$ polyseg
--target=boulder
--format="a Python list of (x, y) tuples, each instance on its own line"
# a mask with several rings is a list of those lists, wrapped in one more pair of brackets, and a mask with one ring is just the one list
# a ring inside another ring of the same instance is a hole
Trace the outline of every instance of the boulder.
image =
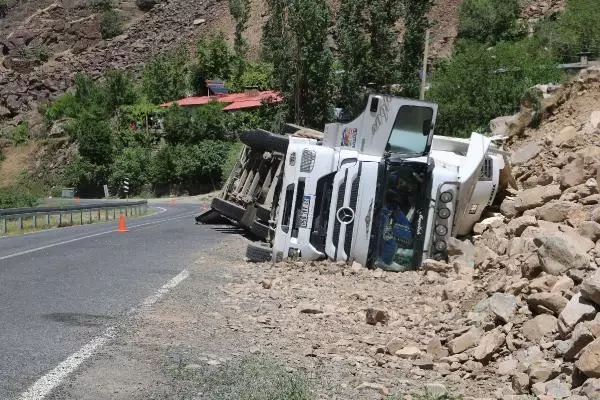
[(441, 339), (437, 336), (431, 339), (427, 345), (427, 349), (426, 350), (427, 354), (431, 356), (435, 360), (448, 356), (448, 350), (442, 346)]
[(581, 294), (585, 299), (589, 300), (599, 306), (600, 306), (600, 270), (597, 271), (582, 282), (581, 289)]
[(562, 146), (562, 145), (571, 141), (576, 138), (579, 134), (576, 128), (572, 126), (567, 126), (557, 133), (552, 139), (553, 144), (557, 146)]
[(499, 362), (498, 365), (497, 374), (502, 376), (505, 375), (509, 375), (513, 374), (517, 372), (518, 361), (514, 359), (510, 359)]
[(472, 292), (471, 284), (469, 282), (461, 280), (457, 280), (450, 282), (444, 286), (442, 294), (442, 300), (456, 300), (465, 294)]
[(414, 346), (409, 346), (401, 348), (394, 353), (397, 356), (401, 358), (410, 359), (414, 359), (421, 355), (421, 352), (419, 348)]
[(573, 280), (567, 276), (561, 276), (552, 287), (551, 290), (552, 293), (566, 293), (570, 291), (574, 286), (575, 285)]
[(500, 211), (505, 217), (509, 218), (513, 218), (517, 216), (519, 212), (517, 211), (516, 206), (516, 202), (514, 198), (505, 198), (502, 202), (500, 206)]
[(541, 152), (542, 148), (543, 147), (536, 143), (528, 143), (512, 152), (511, 158), (511, 163), (516, 166), (521, 165), (534, 158)]
[(546, 391), (546, 395), (555, 400), (566, 398), (571, 396), (571, 387), (568, 383), (560, 381), (558, 378), (550, 381), (546, 382), (545, 387)]
[(558, 328), (558, 320), (554, 316), (547, 314), (541, 314), (526, 322), (522, 327), (521, 332), (525, 338), (530, 341), (534, 342), (538, 341), (545, 336), (556, 332)]
[[(587, 379), (582, 386), (581, 391), (586, 396), (591, 399), (600, 398), (600, 379), (594, 378), (590, 378), (592, 379)], [(599, 117), (600, 119), (600, 114)]]
[(573, 331), (571, 339), (568, 341), (569, 345), (564, 355), (564, 359), (568, 361), (574, 360), (579, 352), (595, 339), (593, 334), (586, 323), (579, 323)]
[(543, 313), (547, 310), (558, 316), (566, 306), (568, 302), (568, 300), (558, 293), (547, 293), (543, 292), (541, 293), (536, 293), (529, 296), (527, 300), (530, 309), (534, 312), (539, 313)]
[(561, 176), (560, 180), (562, 188), (568, 188), (576, 186), (582, 184), (587, 180), (584, 161), (582, 157), (578, 157), (570, 163), (563, 167), (561, 171)]
[(476, 361), (488, 361), (495, 352), (505, 343), (506, 335), (498, 330), (494, 330), (484, 335), (480, 341), (478, 346), (474, 349), (472, 354)]
[(530, 365), (527, 371), (529, 375), (530, 381), (532, 383), (545, 382), (558, 376), (560, 370), (557, 369), (555, 364), (553, 364), (545, 360), (540, 360), (535, 362)]
[(585, 347), (581, 352), (580, 358), (576, 361), (575, 366), (582, 372), (587, 376), (591, 378), (600, 378), (600, 339), (596, 339)]
[(582, 321), (593, 319), (596, 314), (596, 308), (591, 302), (583, 298), (580, 293), (573, 296), (569, 301), (566, 306), (561, 312), (559, 316), (559, 329), (564, 334), (571, 332), (576, 325)]
[(561, 196), (562, 192), (559, 185), (550, 185), (546, 186), (541, 186), (525, 190), (518, 193), (515, 199), (515, 207), (518, 212), (536, 208), (541, 206), (550, 200), (559, 198)]
[(477, 346), (483, 334), (482, 330), (473, 326), (470, 330), (458, 337), (452, 340), (448, 344), (448, 348), (451, 354), (456, 354), (461, 353), (470, 348)]
[(503, 323), (507, 323), (511, 321), (517, 308), (517, 300), (515, 296), (509, 294), (499, 293), (494, 293), (489, 299), (489, 310), (493, 313), (496, 318), (500, 319)]
[(520, 236), (527, 227), (532, 226), (538, 226), (537, 220), (534, 216), (526, 215), (514, 219), (509, 222), (507, 226), (507, 234), (514, 236)]
[(578, 207), (578, 205), (568, 201), (564, 201), (557, 200), (548, 203), (537, 209), (537, 215), (538, 219), (539, 219), (551, 222), (563, 222), (568, 218), (569, 214), (574, 207)]
[(522, 372), (518, 372), (512, 376), (512, 387), (516, 394), (528, 394), (529, 392), (530, 383), (529, 376)]
[(578, 229), (578, 233), (582, 236), (591, 240), (595, 242), (600, 238), (600, 224), (594, 221), (584, 221)]
[[(543, 244), (538, 250), (538, 254), (542, 270), (553, 275), (560, 275), (572, 268), (581, 269), (585, 269), (590, 265), (590, 260), (587, 253), (594, 245), (591, 241), (578, 235), (568, 234), (553, 234), (545, 237), (541, 235), (535, 239)], [(586, 245), (585, 241), (590, 242)], [(587, 248), (590, 243), (591, 247)]]
[(596, 110), (592, 112), (590, 116), (590, 121), (592, 128), (596, 129), (600, 127), (600, 110)]

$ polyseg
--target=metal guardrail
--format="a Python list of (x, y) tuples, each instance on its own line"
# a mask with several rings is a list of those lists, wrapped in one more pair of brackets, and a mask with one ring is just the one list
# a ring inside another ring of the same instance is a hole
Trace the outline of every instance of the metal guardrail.
[[(51, 206), (24, 208), (0, 209), (0, 234), (7, 234), (10, 221), (16, 221), (16, 227), (19, 231), (25, 229), (26, 221), (30, 221), (28, 228), (34, 229), (41, 225), (39, 223), (40, 217), (44, 222), (43, 226), (69, 226), (77, 224), (91, 223), (95, 221), (105, 221), (116, 220), (118, 215), (122, 213), (126, 216), (130, 216), (142, 215), (147, 211), (148, 205), (147, 200), (141, 201), (119, 202), (73, 205), (74, 206)], [(79, 218), (73, 218), (75, 214), (79, 214)]]

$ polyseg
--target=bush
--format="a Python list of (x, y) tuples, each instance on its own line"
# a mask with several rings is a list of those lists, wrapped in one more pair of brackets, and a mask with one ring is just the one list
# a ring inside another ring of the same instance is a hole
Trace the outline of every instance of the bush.
[(459, 11), (459, 24), (458, 33), (460, 38), (471, 39), (483, 43), (494, 43), (500, 40), (513, 38), (518, 34), (517, 29), (517, 21), (520, 9), (518, 0), (465, 0), (461, 5)]
[(566, 6), (565, 12), (555, 21), (547, 21), (541, 24), (538, 30), (537, 35), (545, 45), (549, 46), (557, 57), (565, 62), (579, 60), (578, 52), (590, 52), (592, 57), (596, 57), (600, 56), (600, 24), (597, 23), (600, 19), (600, 8), (595, 0), (568, 0)]
[(140, 10), (144, 11), (148, 11), (152, 9), (156, 4), (158, 0), (136, 0), (136, 5)]
[(236, 142), (231, 145), (224, 163), (223, 165), (221, 177), (221, 185), (224, 185), (236, 164), (239, 158), (243, 145), (241, 142)]
[(440, 63), (432, 75), (431, 88), (427, 97), (441, 104), (436, 130), (438, 134), (452, 136), (467, 136), (474, 131), (487, 131), (490, 120), (499, 116), (512, 114), (518, 110), (520, 98), (531, 87), (539, 83), (559, 82), (562, 78), (561, 72), (556, 67), (550, 53), (539, 45), (536, 39), (526, 39), (516, 43), (501, 43), (491, 49), (487, 49), (486, 45), (472, 42), (458, 42), (453, 57)]
[(115, 37), (123, 33), (121, 17), (118, 12), (114, 10), (106, 10), (102, 15), (100, 24), (101, 30), (101, 34), (103, 39), (109, 39)]
[(274, 69), (273, 64), (261, 62), (250, 62), (245, 65), (244, 71), (239, 79), (235, 79), (230, 83), (230, 88), (235, 91), (242, 91), (248, 87), (256, 87), (261, 90), (267, 90), (274, 87), (273, 76)]
[(161, 55), (146, 64), (143, 69), (141, 75), (141, 87), (143, 93), (149, 101), (155, 104), (176, 100), (184, 96), (189, 90), (189, 82), (186, 78), (189, 74), (188, 62), (189, 60), (188, 53), (184, 47), (180, 47), (165, 55)]
[(111, 166), (111, 173), (109, 179), (109, 184), (113, 193), (121, 193), (123, 181), (127, 178), (129, 182), (130, 194), (135, 194), (139, 193), (144, 185), (150, 181), (149, 177), (150, 153), (149, 149), (139, 147), (125, 148), (116, 158), (114, 162)]
[(0, 209), (7, 208), (32, 207), (36, 205), (38, 200), (36, 196), (29, 192), (23, 189), (21, 186), (16, 185), (3, 188), (0, 188)]
[(48, 105), (44, 113), (45, 119), (49, 122), (53, 122), (62, 118), (67, 117), (73, 118), (77, 116), (79, 112), (80, 108), (78, 101), (75, 96), (71, 93), (65, 93), (54, 101)]
[(111, 10), (113, 7), (113, 1), (111, 0), (92, 0), (92, 6), (98, 9), (103, 10)]
[(29, 125), (28, 121), (23, 121), (17, 126), (10, 130), (8, 137), (15, 145), (19, 145), (25, 143), (29, 138), (30, 133), (29, 130)]

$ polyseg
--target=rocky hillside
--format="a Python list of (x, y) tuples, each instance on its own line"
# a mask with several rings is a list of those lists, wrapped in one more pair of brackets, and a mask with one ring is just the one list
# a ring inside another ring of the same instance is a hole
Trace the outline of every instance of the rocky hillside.
[[(492, 214), (476, 225), (472, 238), (452, 241), (450, 263), (427, 260), (419, 272), (392, 273), (327, 262), (307, 262), (258, 265), (249, 270), (247, 278), (229, 286), (226, 292), (233, 297), (227, 306), (247, 311), (246, 322), (240, 330), (255, 331), (254, 339), (259, 346), (266, 342), (287, 358), (315, 369), (323, 365), (339, 394), (336, 398), (387, 398), (388, 394), (409, 393), (425, 386), (433, 397), (448, 393), (470, 399), (560, 399), (600, 399), (600, 191), (598, 187), (600, 159), (600, 69), (581, 72), (576, 82), (546, 98), (547, 115), (537, 128), (516, 129), (510, 139), (518, 189), (503, 201), (500, 213)], [(262, 306), (243, 308), (254, 300)], [(262, 333), (276, 332), (277, 339)]]
[[(234, 28), (226, 2), (215, 0), (200, 1), (164, 0), (147, 13), (139, 11), (132, 0), (116, 0), (113, 5), (125, 22), (125, 30), (123, 34), (110, 40), (102, 40), (100, 29), (101, 0), (65, 0), (52, 2), (47, 0), (30, 0), (13, 4), (0, 29), (0, 51), (2, 58), (0, 68), (0, 120), (16, 123), (24, 119), (37, 120), (30, 112), (37, 110), (38, 105), (63, 92), (72, 85), (74, 75), (79, 72), (97, 75), (108, 69), (123, 68), (137, 72), (145, 60), (156, 54), (165, 52), (180, 43), (189, 43), (203, 35), (222, 29), (231, 38)], [(432, 51), (435, 57), (449, 55), (457, 30), (458, 10), (461, 0), (437, 0), (430, 17), (434, 25), (432, 32)], [(261, 29), (266, 17), (266, 0), (252, 0), (252, 13), (247, 32), (251, 53), (258, 54)], [(563, 0), (529, 0), (523, 6), (523, 19), (534, 20), (552, 13), (561, 8)]]

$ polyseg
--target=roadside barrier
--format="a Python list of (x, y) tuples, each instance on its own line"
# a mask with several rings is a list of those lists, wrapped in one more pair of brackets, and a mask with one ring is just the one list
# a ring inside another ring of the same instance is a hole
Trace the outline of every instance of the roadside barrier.
[(55, 226), (59, 227), (88, 224), (95, 222), (116, 220), (121, 218), (124, 213), (123, 217), (143, 215), (147, 211), (148, 205), (147, 200), (141, 201), (119, 202), (112, 202), (89, 204), (82, 204), (70, 206), (57, 206), (22, 208), (0, 209), (0, 234), (6, 234), (10, 231), (22, 231), (28, 229), (35, 229), (41, 227), (48, 227)]

